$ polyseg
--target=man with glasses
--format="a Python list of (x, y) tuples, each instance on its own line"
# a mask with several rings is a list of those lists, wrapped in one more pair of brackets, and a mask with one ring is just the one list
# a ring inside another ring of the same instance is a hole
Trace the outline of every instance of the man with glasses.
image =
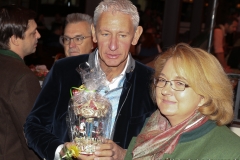
[(63, 45), (66, 57), (75, 56), (83, 54), (87, 54), (93, 51), (93, 44), (91, 32), (92, 17), (86, 14), (77, 13), (73, 13), (68, 15), (67, 15), (65, 24), (64, 35), (60, 37), (59, 42)]
[[(107, 143), (112, 146), (111, 150), (115, 153), (114, 159), (120, 160), (124, 157), (117, 157), (117, 151), (125, 151), (133, 136), (137, 136), (141, 130), (145, 121), (157, 108), (151, 99), (150, 92), (151, 77), (154, 70), (134, 60), (129, 52), (131, 45), (136, 45), (142, 32), (142, 27), (138, 26), (139, 22), (139, 17), (137, 9), (130, 0), (103, 0), (96, 8), (94, 14), (94, 22), (91, 27), (94, 42), (98, 44), (98, 48), (93, 53), (72, 57), (66, 58), (60, 61), (56, 61), (47, 76), (40, 94), (31, 113), (30, 113), (24, 126), (24, 131), (29, 145), (42, 157), (50, 160), (54, 159), (58, 159), (60, 152), (64, 145), (66, 146), (70, 140), (68, 133), (66, 122), (66, 117), (70, 96), (70, 88), (82, 86), (82, 81), (78, 72), (76, 71), (81, 63), (87, 63), (93, 68), (98, 68), (100, 73), (106, 76), (106, 85), (99, 93), (106, 96), (110, 100), (112, 107), (112, 124), (109, 130), (111, 133), (111, 139)], [(77, 42), (83, 39), (72, 38), (77, 35), (67, 35), (71, 38), (62, 39), (66, 42), (76, 41)], [(90, 38), (85, 38), (83, 42), (88, 39)], [(90, 35), (82, 35), (86, 37)]]

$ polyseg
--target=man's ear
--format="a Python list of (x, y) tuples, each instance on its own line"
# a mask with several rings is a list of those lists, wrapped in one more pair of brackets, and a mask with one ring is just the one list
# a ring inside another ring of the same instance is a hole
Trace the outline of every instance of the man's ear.
[(136, 30), (131, 44), (134, 45), (136, 45), (143, 31), (143, 28), (140, 26), (138, 26)]
[(19, 45), (19, 43), (18, 38), (14, 35), (11, 36), (9, 42), (11, 46), (11, 44), (17, 46)]
[(97, 43), (96, 33), (95, 28), (93, 24), (91, 24), (91, 28), (93, 40), (94, 43)]

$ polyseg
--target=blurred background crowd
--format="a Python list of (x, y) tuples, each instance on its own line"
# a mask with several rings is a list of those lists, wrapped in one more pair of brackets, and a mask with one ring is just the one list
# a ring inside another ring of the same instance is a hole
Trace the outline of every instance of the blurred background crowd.
[[(203, 33), (209, 30), (210, 26), (214, 0), (157, 0), (131, 0), (137, 6), (140, 17), (140, 25), (143, 26), (144, 33), (136, 46), (132, 46), (131, 51), (132, 55), (138, 60), (146, 64), (153, 65), (150, 64), (155, 57), (171, 46), (179, 42), (183, 42), (190, 43)], [(49, 70), (50, 69), (55, 60), (64, 57), (64, 51), (63, 47), (59, 42), (59, 37), (63, 35), (65, 18), (67, 14), (77, 12), (89, 14), (91, 17), (96, 6), (101, 0), (40, 0), (33, 1), (27, 0), (0, 0), (0, 5), (17, 4), (33, 10), (38, 13), (36, 20), (38, 26), (38, 30), (41, 35), (38, 44), (37, 49), (35, 53), (25, 57), (25, 61), (26, 65), (34, 65), (45, 64)], [(240, 0), (218, 0), (217, 5), (216, 16), (214, 22), (215, 25), (219, 24), (223, 19), (230, 16), (235, 17), (240, 20)], [(226, 49), (225, 56), (227, 60), (234, 47), (239, 47), (240, 43), (239, 39), (240, 33), (240, 25), (238, 24), (236, 31), (232, 33), (226, 33)], [(233, 59), (238, 59), (237, 66), (234, 64), (234, 68), (240, 68), (239, 63), (239, 55), (240, 49), (234, 49), (235, 54)], [(231, 61), (227, 64), (231, 66), (231, 63), (236, 63)]]

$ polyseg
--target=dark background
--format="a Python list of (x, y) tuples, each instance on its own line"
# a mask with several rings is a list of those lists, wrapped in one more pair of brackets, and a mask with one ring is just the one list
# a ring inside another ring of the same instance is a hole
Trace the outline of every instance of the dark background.
[[(209, 27), (211, 20), (211, 15), (212, 7), (211, 3), (215, 0), (133, 0), (131, 1), (135, 4), (139, 4), (139, 1), (144, 1), (145, 6), (141, 6), (141, 10), (144, 12), (145, 9), (148, 8), (155, 10), (160, 14), (164, 23), (164, 16), (167, 17), (167, 16), (163, 14), (168, 14), (167, 10), (171, 10), (171, 6), (176, 6), (177, 3), (178, 13), (179, 17), (175, 19), (171, 19), (177, 21), (177, 27), (178, 29), (176, 37), (174, 41), (176, 42), (185, 41), (183, 42), (189, 41), (199, 33), (207, 27)], [(67, 14), (75, 12), (86, 13), (92, 15), (94, 10), (97, 5), (101, 0), (0, 0), (0, 5), (16, 4), (32, 9), (38, 13), (43, 13), (47, 17), (53, 17), (56, 13), (60, 13), (62, 17), (65, 17)], [(216, 23), (220, 22), (225, 15), (230, 15), (234, 13), (240, 13), (240, 0), (218, 0), (218, 4), (215, 22)], [(201, 30), (196, 31), (196, 33), (191, 36), (189, 32), (190, 32), (192, 19), (195, 14), (196, 17), (196, 12), (194, 15), (194, 3), (199, 3), (200, 10), (198, 7), (199, 13), (201, 18), (198, 18), (198, 24), (205, 24), (206, 27), (201, 28)], [(180, 29), (185, 27), (186, 33), (181, 33)], [(182, 26), (181, 23), (186, 22), (188, 26)], [(168, 1), (168, 5), (165, 4)]]

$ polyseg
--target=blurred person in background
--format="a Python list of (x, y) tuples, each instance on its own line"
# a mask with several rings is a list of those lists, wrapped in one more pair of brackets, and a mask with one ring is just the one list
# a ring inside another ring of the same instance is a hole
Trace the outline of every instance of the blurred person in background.
[(40, 159), (33, 151), (28, 148), (23, 132), (23, 125), (27, 116), (30, 112), (36, 98), (40, 91), (40, 85), (38, 79), (34, 74), (24, 63), (24, 57), (36, 51), (36, 47), (40, 36), (37, 29), (37, 25), (34, 19), (36, 14), (33, 11), (12, 5), (8, 6), (2, 6), (0, 9), (0, 77), (0, 85), (1, 89), (0, 96), (0, 120), (2, 123), (0, 126), (0, 159), (5, 160), (13, 160), (17, 159), (22, 160), (38, 160)]
[(43, 45), (45, 46), (52, 47), (61, 48), (63, 47), (61, 43), (59, 41), (60, 36), (62, 36), (63, 32), (63, 25), (60, 23), (54, 22), (56, 23), (52, 23), (51, 28), (51, 30), (45, 39), (43, 39)]
[(220, 63), (223, 67), (226, 73), (231, 72), (232, 72), (231, 68), (227, 65), (227, 62), (225, 58), (228, 53), (227, 45), (226, 40), (226, 35), (234, 32), (237, 30), (238, 22), (237, 18), (233, 17), (230, 17), (226, 18), (223, 23), (216, 26), (213, 32), (213, 52), (216, 57), (219, 61)]
[(159, 44), (156, 43), (155, 38), (152, 33), (144, 33), (141, 38), (141, 41), (137, 47), (137, 50), (136, 48), (137, 55), (145, 57), (155, 56), (161, 53), (162, 51), (159, 45)]

